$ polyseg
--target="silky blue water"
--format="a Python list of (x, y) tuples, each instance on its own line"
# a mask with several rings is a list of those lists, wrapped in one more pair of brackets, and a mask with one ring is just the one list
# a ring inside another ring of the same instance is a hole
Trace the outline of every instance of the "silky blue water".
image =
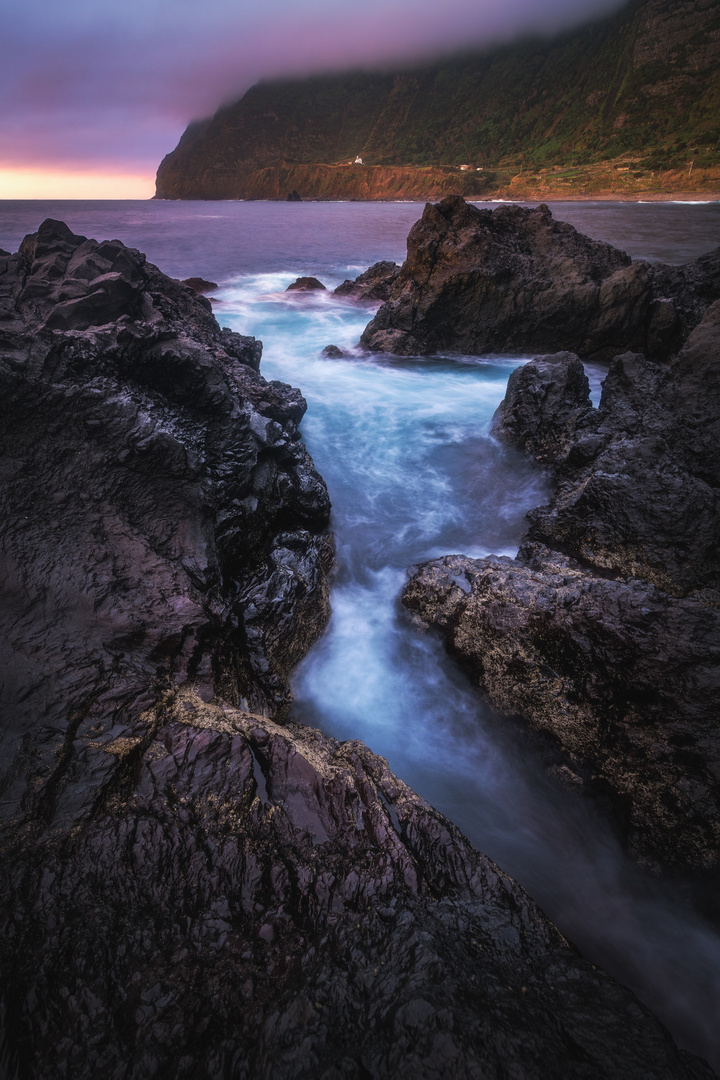
[[(11, 249), (46, 216), (62, 217), (77, 231), (102, 238), (113, 235), (141, 249), (173, 277), (200, 274), (219, 283), (214, 310), (220, 322), (264, 340), (262, 374), (301, 386), (309, 405), (302, 432), (331, 493), (339, 559), (329, 629), (295, 674), (295, 716), (341, 739), (358, 738), (383, 755), (401, 778), (455, 821), (476, 844), (523, 884), (569, 938), (628, 985), (665, 1020), (678, 1041), (720, 1065), (720, 936), (695, 912), (690, 891), (645, 875), (623, 855), (609, 823), (596, 808), (568, 793), (545, 773), (542, 750), (520, 725), (504, 721), (485, 708), (433, 636), (415, 630), (397, 602), (410, 564), (446, 553), (514, 555), (525, 526), (524, 513), (547, 497), (547, 481), (540, 470), (499, 446), (489, 435), (489, 424), (511, 370), (526, 357), (403, 359), (363, 357), (352, 350), (371, 311), (325, 293), (286, 294), (286, 286), (298, 274), (315, 274), (330, 288), (381, 258), (403, 260), (407, 232), (423, 208), (417, 204), (129, 203), (61, 204), (0, 204), (0, 246)], [(678, 262), (696, 256), (720, 241), (720, 205), (571, 204), (553, 205), (555, 215), (638, 256)], [(347, 360), (326, 359), (319, 352), (330, 342), (349, 352)], [(597, 394), (602, 371), (591, 372)]]

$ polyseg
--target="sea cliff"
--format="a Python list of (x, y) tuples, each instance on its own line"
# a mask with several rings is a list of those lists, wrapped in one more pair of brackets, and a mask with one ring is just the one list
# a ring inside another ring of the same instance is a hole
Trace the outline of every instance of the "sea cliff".
[(285, 199), (295, 191), (302, 199), (437, 199), (447, 194), (526, 200), (582, 197), (657, 198), (681, 193), (716, 199), (720, 192), (720, 75), (720, 14), (713, 0), (632, 0), (614, 15), (553, 38), (518, 42), (396, 71), (359, 72), (262, 83), (250, 88), (239, 102), (221, 107), (213, 117), (191, 124), (157, 170), (157, 199)]

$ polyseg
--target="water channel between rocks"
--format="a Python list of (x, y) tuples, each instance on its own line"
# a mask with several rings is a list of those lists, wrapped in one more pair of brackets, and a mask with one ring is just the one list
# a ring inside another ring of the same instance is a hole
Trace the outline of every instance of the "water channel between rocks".
[[(546, 479), (540, 470), (499, 446), (488, 434), (490, 420), (518, 359), (324, 359), (317, 355), (329, 341), (345, 348), (356, 342), (367, 315), (326, 295), (284, 296), (291, 274), (247, 279), (222, 295), (236, 307), (235, 326), (250, 327), (265, 340), (264, 375), (301, 385), (310, 403), (303, 434), (331, 493), (339, 564), (328, 631), (298, 670), (294, 681), (295, 717), (341, 739), (359, 738), (387, 758), (394, 771), (463, 829), (476, 845), (522, 882), (574, 943), (630, 985), (691, 1045), (712, 1054), (720, 979), (718, 937), (695, 917), (682, 899), (635, 869), (621, 852), (611, 829), (594, 809), (546, 777), (539, 748), (518, 728), (490, 715), (434, 637), (417, 633), (400, 608), (397, 600), (410, 564), (447, 553), (515, 555), (528, 509), (544, 501)], [(597, 387), (602, 373), (590, 371)]]
[[(404, 258), (404, 237), (421, 210), (419, 205), (137, 204), (95, 204), (77, 204), (48, 207), (46, 212), (97, 238), (114, 236), (140, 247), (167, 272), (181, 276), (200, 274), (220, 282), (215, 309), (219, 322), (264, 340), (262, 374), (300, 386), (310, 405), (301, 430), (332, 497), (339, 568), (332, 596), (333, 616), (328, 630), (294, 677), (295, 717), (341, 739), (360, 739), (387, 758), (393, 771), (458, 825), (476, 845), (525, 886), (570, 940), (628, 985), (666, 1022), (679, 1042), (720, 1066), (720, 935), (694, 911), (691, 890), (647, 876), (624, 857), (609, 824), (598, 811), (546, 775), (541, 750), (520, 726), (502, 721), (486, 710), (433, 636), (417, 633), (399, 607), (398, 596), (411, 564), (446, 553), (515, 555), (528, 509), (544, 501), (547, 481), (540, 470), (499, 446), (488, 436), (489, 423), (512, 369), (525, 358), (327, 359), (318, 356), (325, 344), (353, 347), (372, 312), (326, 293), (284, 294), (296, 275), (315, 273), (331, 288), (379, 258)], [(572, 204), (552, 209), (590, 235), (625, 247), (632, 255), (683, 261), (720, 242), (720, 207), (655, 207)], [(14, 204), (12, 223), (0, 208), (0, 246), (17, 248), (15, 231), (36, 229), (40, 217), (25, 204)], [(590, 371), (597, 402), (601, 372)]]

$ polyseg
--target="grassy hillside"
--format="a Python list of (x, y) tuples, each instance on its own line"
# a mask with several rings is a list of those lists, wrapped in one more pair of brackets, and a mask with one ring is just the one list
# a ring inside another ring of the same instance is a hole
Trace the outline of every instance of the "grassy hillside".
[(402, 71), (348, 74), (257, 84), (238, 103), (220, 109), (212, 119), (191, 125), (158, 170), (158, 196), (173, 198), (258, 197), (261, 171), (269, 169), (346, 164), (360, 153), (366, 165), (439, 169), (471, 164), (477, 182), (462, 181), (480, 193), (501, 182), (503, 173), (590, 165), (631, 155), (640, 170), (702, 170), (720, 164), (720, 0), (634, 0), (616, 15), (550, 40), (525, 41)]

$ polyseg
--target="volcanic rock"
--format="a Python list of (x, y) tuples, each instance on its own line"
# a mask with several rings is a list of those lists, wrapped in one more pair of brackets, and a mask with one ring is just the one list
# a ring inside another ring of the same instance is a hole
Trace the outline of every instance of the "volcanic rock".
[[(31, 779), (38, 798), (49, 783), (57, 802), (63, 785), (55, 770), (62, 745), (74, 757), (73, 717), (122, 709), (128, 723), (148, 709), (161, 691), (201, 671), (209, 693), (216, 678), (231, 701), (245, 700), (256, 712), (279, 713), (289, 705), (286, 673), (328, 616), (326, 574), (332, 559), (330, 541), (323, 534), (330, 502), (297, 431), (306, 405), (298, 391), (257, 374), (262, 343), (218, 327), (205, 300), (165, 276), (121, 242), (86, 240), (58, 222), (46, 221), (16, 254), (0, 261), (2, 505), (4, 690), (3, 763), (18, 798)], [(25, 746), (30, 718), (53, 716), (42, 753)]]
[(292, 291), (296, 290), (301, 291), (326, 291), (326, 287), (317, 278), (310, 276), (306, 276), (298, 278), (287, 287), (286, 291)]
[(469, 205), (459, 196), (449, 196), (437, 204), (428, 204), (408, 236), (408, 255), (387, 299), (363, 333), (360, 343), (371, 350), (407, 355), (447, 351), (476, 354), (492, 351), (573, 351), (582, 357), (608, 360), (619, 351), (640, 350), (660, 360), (674, 354), (712, 301), (720, 296), (720, 248), (683, 268), (656, 266), (631, 260), (629, 256), (607, 244), (586, 238), (567, 223), (556, 221), (545, 204), (533, 209), (507, 204), (492, 211)]
[(0, 894), (3, 899), (0, 944), (0, 1071), (19, 1080), (168, 1077), (312, 1080), (519, 1076), (694, 1080), (712, 1076), (705, 1064), (676, 1048), (662, 1025), (626, 990), (581, 958), (518, 887), (359, 743), (339, 743), (284, 719), (290, 702), (286, 675), (325, 626), (332, 544), (324, 533), (330, 503), (297, 432), (306, 404), (298, 391), (257, 374), (261, 343), (219, 328), (203, 299), (115, 240), (97, 244), (49, 220), (12, 256), (0, 256), (2, 648)]
[(591, 573), (572, 560), (538, 546), (525, 548), (520, 559), (450, 556), (427, 563), (415, 571), (403, 595), (403, 602), (423, 623), (440, 629), (450, 651), (465, 665), (484, 696), (501, 712), (526, 718), (533, 727), (552, 736), (564, 753), (559, 759), (594, 792), (612, 796), (618, 820), (628, 846), (655, 865), (671, 864), (707, 868), (716, 864), (720, 850), (720, 735), (717, 724), (717, 702), (720, 689), (720, 612), (692, 599), (676, 600), (644, 581), (607, 579)]
[(676, 596), (713, 594), (720, 603), (720, 548), (717, 534), (720, 509), (720, 301), (711, 306), (671, 367), (651, 363), (638, 354), (624, 354), (614, 359), (604, 383), (599, 409), (578, 416), (578, 429), (561, 470), (557, 491), (551, 503), (532, 512), (528, 538), (577, 558), (600, 571), (617, 576), (641, 577)]
[(372, 1076), (377, 1080), (525, 1076), (625, 1080), (711, 1080), (708, 1066), (675, 1047), (665, 1029), (630, 993), (578, 955), (517, 885), (470, 845), (454, 827), (394, 777), (383, 761), (357, 742), (338, 743), (299, 725), (282, 726), (224, 704), (204, 704), (190, 686), (164, 699), (141, 730), (108, 729), (96, 742), (93, 776), (118, 775), (81, 828), (63, 837), (41, 826), (32, 859), (3, 860), (4, 897), (12, 897), (7, 1056), (25, 1078), (163, 1075), (177, 1077), (257, 1076), (306, 1080)]
[(516, 368), (510, 375), (505, 397), (493, 419), (492, 432), (507, 443), (545, 463), (556, 462), (566, 454), (579, 425), (591, 412), (589, 383), (582, 363), (574, 353), (558, 353), (547, 356), (537, 357), (529, 364)]
[(574, 355), (542, 356), (514, 372), (493, 424), (497, 436), (554, 468), (557, 486), (552, 502), (531, 512), (530, 527), (517, 560), (447, 557), (416, 568), (402, 600), (423, 624), (436, 626), (492, 705), (553, 736), (587, 786), (611, 794), (631, 848), (653, 864), (710, 868), (720, 859), (720, 739), (717, 726), (717, 702), (720, 691), (720, 557), (717, 528), (720, 517), (720, 301), (711, 306), (674, 363), (668, 368), (631, 353), (615, 357), (605, 381), (599, 409), (589, 407), (586, 382)]
[(393, 285), (397, 279), (401, 269), (399, 265), (390, 261), (381, 261), (374, 264), (355, 279), (347, 279), (334, 290), (334, 294), (356, 300), (366, 301), (389, 300)]
[(183, 280), (182, 283), (197, 293), (205, 293), (218, 288), (218, 284), (202, 278), (203, 277), (192, 277)]
[(331, 344), (322, 349), (320, 356), (328, 358), (346, 358), (347, 354), (337, 346), (333, 344)]

